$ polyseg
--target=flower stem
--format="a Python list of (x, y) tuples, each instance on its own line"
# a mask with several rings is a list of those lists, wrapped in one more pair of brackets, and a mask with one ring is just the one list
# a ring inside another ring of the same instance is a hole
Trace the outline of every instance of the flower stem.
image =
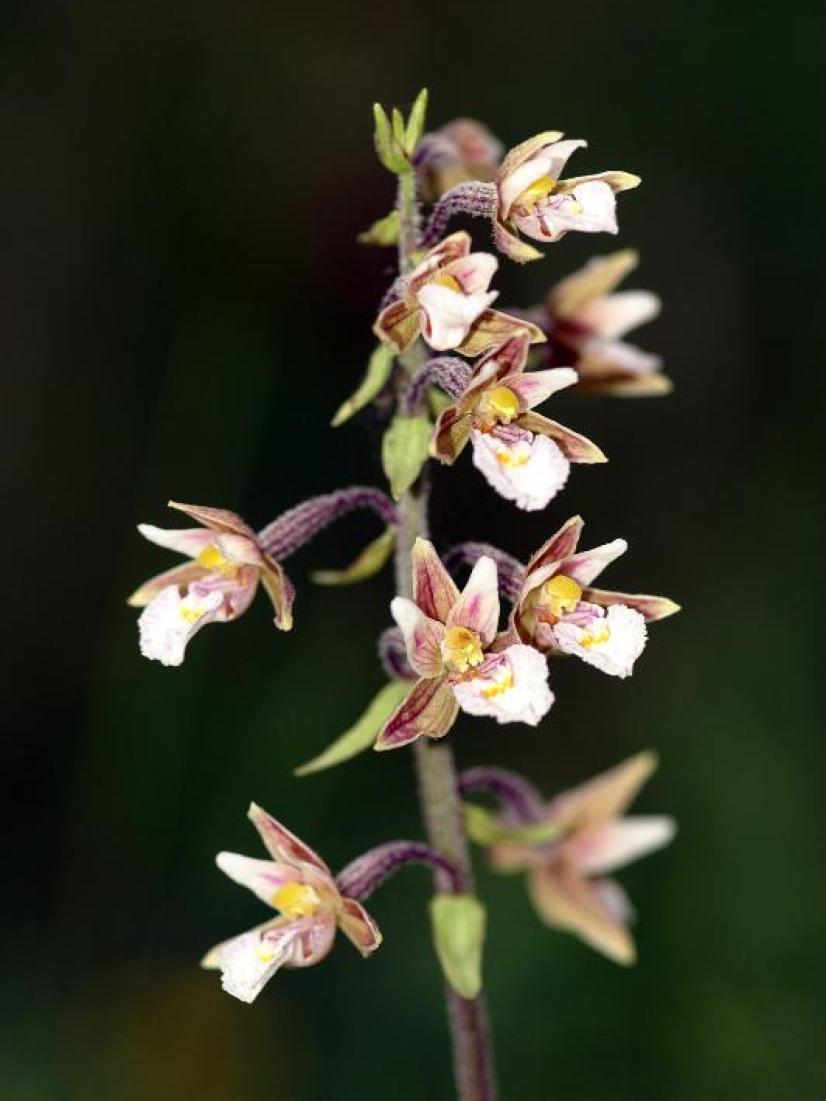
[[(421, 738), (413, 746), (420, 804), (429, 844), (438, 853), (450, 861), (459, 874), (464, 892), (473, 894), (474, 888), (469, 850), (453, 754), (448, 743)], [(454, 1072), (458, 1101), (496, 1101), (497, 1095), (493, 1054), (487, 1008), (483, 993), (472, 999), (464, 999), (446, 983), (446, 996), (453, 1053)], [(428, 535), (429, 478), (425, 469), (416, 492), (407, 491), (399, 501), (395, 558), (397, 593), (412, 598), (411, 552), (415, 537)], [(399, 176), (398, 207), (400, 218), (399, 250), (399, 272), (406, 275), (412, 265), (412, 252), (418, 246), (419, 218), (414, 173)], [(405, 359), (408, 383), (425, 361), (424, 348), (413, 348)], [(445, 890), (445, 882), (437, 876), (433, 884), (437, 893)]]

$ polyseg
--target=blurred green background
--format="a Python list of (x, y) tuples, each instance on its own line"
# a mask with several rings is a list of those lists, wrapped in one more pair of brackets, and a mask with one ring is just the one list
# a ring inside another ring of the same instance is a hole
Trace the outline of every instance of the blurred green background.
[[(484, 119), (508, 145), (550, 126), (590, 140), (573, 171), (626, 168), (644, 176), (643, 188), (620, 199), (621, 244), (639, 247), (644, 261), (628, 285), (657, 289), (666, 311), (637, 341), (664, 356), (678, 391), (667, 401), (567, 401), (562, 419), (597, 439), (614, 460), (608, 467), (578, 471), (544, 516), (519, 514), (492, 496), (466, 461), (435, 484), (437, 540), (492, 539), (523, 556), (576, 510), (588, 519), (587, 545), (623, 534), (632, 544), (609, 583), (673, 595), (686, 611), (658, 628), (633, 680), (622, 683), (570, 661), (554, 672), (558, 703), (539, 731), (462, 723), (453, 738), (460, 761), (522, 768), (550, 794), (650, 745), (663, 763), (638, 805), (680, 819), (677, 843), (622, 874), (639, 912), (640, 964), (626, 972), (537, 923), (519, 881), (479, 874), (491, 915), (486, 967), (504, 1101), (810, 1100), (824, 1095), (824, 912), (820, 622), (811, 602), (825, 526), (815, 506), (824, 415), (821, 347), (824, 138), (821, 7), (651, 3), (297, 6), (223, 0), (29, 2), (3, 5), (0, 73), (3, 421), (5, 526), (4, 863), (0, 1096), (11, 1101), (450, 1101), (450, 1073), (440, 985), (426, 926), (427, 873), (410, 870), (373, 899), (386, 944), (367, 964), (343, 943), (321, 968), (281, 975), (251, 1008), (231, 1000), (196, 963), (206, 946), (262, 920), (261, 906), (213, 868), (218, 848), (259, 853), (244, 811), (254, 797), (339, 865), (377, 841), (419, 834), (409, 754), (368, 755), (325, 775), (296, 781), (289, 770), (333, 740), (382, 681), (373, 641), (387, 621), (388, 575), (354, 590), (314, 591), (310, 568), (345, 564), (377, 527), (351, 518), (289, 564), (299, 588), (293, 636), (274, 633), (263, 599), (235, 626), (205, 631), (178, 672), (139, 659), (127, 591), (171, 560), (136, 537), (136, 520), (168, 524), (167, 497), (234, 507), (257, 526), (304, 497), (352, 482), (377, 482), (378, 416), (330, 432), (329, 416), (360, 375), (390, 261), (354, 236), (391, 204), (391, 181), (370, 154), (370, 102), (406, 104), (427, 83), (433, 125), (465, 113)], [(526, 305), (613, 239), (569, 237), (526, 270), (502, 270), (503, 303)]]

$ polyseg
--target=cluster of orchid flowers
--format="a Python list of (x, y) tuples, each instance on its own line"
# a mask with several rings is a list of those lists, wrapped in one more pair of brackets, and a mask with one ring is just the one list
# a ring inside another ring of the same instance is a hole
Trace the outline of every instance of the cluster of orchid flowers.
[[(444, 233), (455, 214), (488, 218), (497, 250), (520, 264), (542, 256), (526, 239), (550, 244), (572, 231), (617, 233), (616, 194), (641, 182), (624, 171), (560, 179), (565, 163), (585, 142), (546, 131), (502, 156), (502, 146), (481, 124), (460, 119), (434, 133), (376, 133), (380, 160), (393, 170), (394, 156), (413, 174), (418, 197), (433, 206), (428, 223), (417, 230), (414, 263), (393, 281), (373, 327), (379, 342), (364, 382), (335, 418), (339, 424), (387, 389), (395, 396), (396, 413), (385, 440), (384, 463), (394, 497), (372, 487), (355, 487), (314, 498), (289, 510), (258, 532), (229, 510), (169, 502), (199, 525), (176, 531), (140, 525), (147, 540), (186, 556), (186, 563), (150, 579), (129, 600), (143, 609), (139, 621), (141, 652), (167, 666), (181, 665), (190, 639), (208, 623), (235, 620), (250, 606), (260, 582), (271, 602), (277, 628), (291, 629), (294, 589), (282, 563), (328, 524), (354, 509), (371, 509), (384, 525), (381, 533), (346, 569), (316, 574), (319, 583), (343, 584), (369, 577), (387, 562), (406, 522), (397, 499), (414, 491), (427, 458), (451, 466), (470, 443), (473, 463), (494, 490), (523, 510), (542, 510), (565, 487), (571, 464), (607, 461), (595, 442), (534, 410), (561, 390), (629, 396), (663, 394), (671, 387), (658, 358), (622, 341), (626, 332), (656, 315), (660, 301), (648, 291), (615, 291), (638, 260), (630, 249), (599, 257), (552, 288), (542, 306), (518, 313), (494, 310), (497, 257), (472, 248), (468, 232)], [(679, 606), (664, 597), (607, 590), (594, 586), (603, 570), (628, 549), (622, 538), (588, 550), (579, 549), (583, 520), (574, 515), (524, 564), (493, 545), (464, 543), (440, 555), (425, 537), (413, 542), (411, 596), (396, 596), (389, 607), (395, 624), (382, 635), (379, 654), (390, 679), (357, 725), (300, 772), (340, 763), (370, 744), (382, 751), (449, 734), (459, 712), (536, 726), (553, 705), (548, 659), (570, 654), (609, 676), (629, 677), (647, 642), (647, 625), (675, 613)], [(483, 793), (499, 802), (496, 813), (473, 801), (466, 804), (468, 836), (486, 847), (496, 870), (527, 870), (530, 895), (548, 925), (573, 932), (610, 958), (627, 963), (634, 957), (630, 902), (608, 873), (669, 841), (674, 824), (666, 817), (627, 817), (625, 812), (656, 763), (645, 752), (548, 804), (525, 778), (493, 768), (474, 768), (459, 777), (460, 794)], [(218, 867), (276, 912), (272, 920), (211, 950), (203, 965), (220, 969), (225, 990), (250, 1002), (280, 966), (308, 967), (329, 953), (338, 927), (365, 956), (380, 946), (381, 934), (362, 903), (395, 868), (413, 860), (431, 864), (449, 892), (462, 893), (462, 874), (438, 853), (417, 842), (392, 842), (369, 851), (335, 876), (316, 853), (254, 803), (248, 812), (269, 854), (267, 861), (221, 852)], [(362, 236), (373, 243), (394, 244), (400, 230), (397, 211)], [(470, 575), (461, 591), (453, 575), (470, 566)]]

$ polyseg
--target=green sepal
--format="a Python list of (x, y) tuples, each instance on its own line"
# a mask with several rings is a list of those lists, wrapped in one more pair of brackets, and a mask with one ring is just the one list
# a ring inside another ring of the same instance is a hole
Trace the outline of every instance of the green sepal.
[(414, 103), (408, 118), (405, 136), (405, 149), (410, 157), (414, 153), (424, 131), (425, 121), (428, 102), (428, 88), (423, 88), (419, 93)]
[(386, 384), (390, 376), (394, 359), (393, 351), (381, 343), (370, 356), (364, 377), (356, 390), (338, 409), (331, 422), (332, 427), (337, 427), (344, 423), (376, 397)]
[(400, 216), (398, 210), (393, 210), (389, 214), (373, 223), (368, 229), (358, 235), (357, 239), (360, 244), (382, 247), (389, 247), (395, 245), (398, 241), (400, 225)]
[(454, 403), (454, 399), (436, 386), (430, 386), (427, 392), (427, 405), (435, 419), (443, 412), (443, 411)]
[(382, 443), (382, 462), (385, 473), (389, 481), (392, 495), (397, 500), (411, 487), (418, 477), (427, 458), (432, 426), (428, 417), (423, 415), (408, 416), (396, 415), (385, 433)]
[(439, 894), (432, 898), (429, 906), (435, 947), (446, 980), (461, 997), (468, 999), (476, 997), (482, 986), (481, 968), (486, 922), (485, 908), (476, 897), (466, 894)]
[(549, 843), (558, 839), (565, 833), (564, 823), (547, 821), (511, 827), (504, 826), (494, 813), (476, 803), (464, 803), (465, 828), (469, 837), (477, 844), (487, 846), (504, 841), (514, 841), (529, 844)]
[(339, 586), (353, 584), (369, 578), (379, 572), (391, 556), (395, 543), (395, 529), (389, 526), (384, 532), (364, 548), (353, 562), (342, 570), (319, 570), (311, 573), (311, 580), (317, 584), (327, 586)]
[(303, 776), (324, 770), (340, 764), (372, 746), (376, 738), (390, 716), (408, 693), (411, 686), (409, 682), (393, 680), (386, 684), (377, 694), (357, 721), (325, 750), (320, 754), (293, 771), (296, 776)]
[(382, 165), (395, 174), (399, 174), (411, 171), (411, 166), (402, 146), (398, 143), (394, 137), (391, 125), (381, 104), (375, 103), (373, 109), (375, 125), (374, 141), (377, 154)]

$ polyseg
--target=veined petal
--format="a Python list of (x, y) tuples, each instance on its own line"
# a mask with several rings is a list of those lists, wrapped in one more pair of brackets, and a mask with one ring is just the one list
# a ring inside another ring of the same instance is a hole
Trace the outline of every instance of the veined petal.
[(148, 524), (138, 524), (137, 529), (141, 535), (149, 541), (161, 547), (175, 551), (194, 559), (208, 546), (215, 541), (215, 534), (212, 530), (202, 527), (191, 529), (180, 529), (176, 530), (164, 529)]
[(583, 587), (589, 586), (604, 569), (627, 551), (628, 545), (625, 539), (615, 539), (610, 542), (599, 546), (587, 551), (582, 551), (567, 558), (563, 572)]
[(454, 404), (444, 409), (437, 419), (430, 445), (430, 454), (443, 463), (452, 464), (464, 449), (470, 438), (471, 414), (458, 405)]
[(467, 628), (479, 634), (485, 647), (490, 645), (497, 632), (500, 611), (497, 570), (496, 564), (490, 557), (483, 555), (475, 563), (469, 578), (446, 622), (448, 628), (456, 626)]
[(514, 262), (521, 263), (542, 259), (544, 253), (522, 240), (498, 220), (493, 226), (494, 239), (497, 249)]
[(143, 607), (148, 604), (163, 590), (173, 586), (181, 592), (185, 591), (189, 585), (202, 579), (206, 576), (207, 571), (194, 561), (182, 564), (153, 577), (141, 585), (127, 600), (128, 605), (134, 607)]
[(497, 350), (506, 341), (515, 335), (527, 334), (527, 344), (543, 343), (547, 338), (539, 327), (522, 318), (517, 318), (497, 310), (485, 309), (474, 321), (470, 327), (467, 336), (456, 348), (462, 355), (473, 358), (481, 354)]
[(420, 316), (417, 304), (404, 297), (396, 301), (392, 302), (381, 311), (374, 325), (373, 330), (376, 336), (396, 353), (401, 354), (408, 350), (420, 333)]
[(459, 596), (459, 591), (440, 559), (432, 544), (427, 540), (417, 537), (412, 550), (412, 557), (414, 601), (428, 618), (444, 623)]
[(578, 379), (577, 372), (570, 367), (563, 367), (523, 373), (516, 377), (509, 377), (507, 381), (508, 388), (517, 395), (520, 405), (520, 412), (524, 413), (548, 399), (551, 395), (575, 384)]
[(634, 962), (635, 956), (633, 941), (623, 922), (618, 919), (615, 907), (611, 906), (600, 892), (598, 883), (592, 883), (581, 874), (572, 861), (559, 859), (548, 865), (536, 868), (529, 872), (529, 892), (539, 916), (552, 927), (575, 933), (588, 944), (617, 963), (629, 964)]
[(583, 600), (605, 607), (609, 607), (616, 604), (624, 605), (640, 613), (647, 622), (653, 622), (670, 616), (681, 610), (680, 605), (669, 599), (664, 597), (642, 594), (631, 594), (586, 587), (583, 591)]
[(471, 294), (487, 291), (491, 281), (498, 267), (498, 259), (490, 253), (476, 252), (447, 264), (442, 270), (444, 274), (456, 280), (464, 294)]
[(251, 802), (248, 812), (248, 817), (255, 827), (268, 851), (276, 863), (309, 864), (324, 873), (332, 879), (328, 866), (311, 848), (299, 839), (281, 823), (256, 804)]
[(644, 649), (647, 639), (647, 632), (644, 618), (637, 612), (623, 605), (612, 605), (604, 616), (598, 617), (584, 626), (562, 620), (552, 629), (559, 649), (576, 656), (607, 674), (624, 678), (631, 675), (635, 662)]
[(338, 915), (338, 924), (342, 931), (365, 957), (369, 955), (379, 947), (382, 942), (382, 935), (375, 921), (361, 903), (353, 899), (347, 898), (342, 898)]
[(292, 608), (295, 595), (294, 586), (280, 564), (269, 555), (264, 555), (260, 578), (266, 592), (273, 606), (275, 625), (282, 630), (291, 630), (293, 623)]
[(423, 333), (424, 339), (434, 350), (443, 351), (457, 348), (466, 338), (472, 324), (497, 296), (498, 292), (480, 292), (467, 295), (447, 287), (431, 283), (424, 286), (419, 290), (417, 298), (424, 314)]
[(314, 965), (326, 957), (333, 947), (336, 929), (336, 918), (330, 910), (323, 910), (307, 920), (306, 928), (302, 929), (295, 943), (289, 962), (290, 967), (306, 967)]
[(528, 580), (532, 572), (547, 565), (559, 562), (573, 554), (576, 549), (584, 524), (582, 517), (577, 515), (567, 520), (557, 532), (531, 557), (526, 568)]
[(454, 684), (453, 689), (460, 707), (470, 715), (494, 717), (499, 723), (521, 722), (535, 727), (554, 703), (554, 697), (548, 685), (548, 669), (546, 659), (533, 647), (517, 644), (490, 658), (470, 677)]
[(640, 257), (634, 249), (623, 249), (606, 256), (593, 258), (582, 268), (557, 284), (548, 295), (548, 307), (552, 315), (559, 320), (575, 319), (585, 306), (612, 291), (637, 265)]
[(674, 820), (667, 816), (634, 816), (620, 819), (614, 819), (579, 832), (569, 843), (569, 849), (581, 871), (588, 876), (599, 875), (615, 871), (669, 843), (675, 835), (676, 827)]
[(274, 896), (280, 887), (289, 882), (297, 882), (300, 878), (300, 873), (294, 865), (267, 860), (255, 859), (231, 852), (222, 851), (217, 854), (216, 863), (220, 870), (236, 883), (249, 889), (262, 901), (273, 908), (274, 904)]
[(542, 509), (562, 488), (567, 480), (570, 468), (568, 461), (554, 441), (541, 436), (515, 434), (512, 440), (502, 429), (487, 433), (472, 430), (473, 462), (493, 488), (506, 499), (514, 501), (519, 508), (529, 511)]
[(656, 755), (647, 751), (638, 754), (587, 782), (557, 797), (550, 805), (549, 813), (555, 818), (565, 822), (574, 831), (621, 816), (658, 765)]
[(187, 644), (201, 628), (218, 618), (224, 604), (224, 595), (216, 591), (206, 593), (202, 596), (191, 594), (182, 597), (176, 585), (171, 585), (157, 594), (144, 609), (138, 621), (140, 649), (143, 656), (167, 666), (179, 666), (183, 661)]
[(184, 513), (214, 531), (239, 535), (255, 541), (256, 537), (254, 532), (238, 514), (229, 510), (218, 508), (169, 501), (167, 506)]
[(426, 254), (411, 273), (408, 279), (408, 292), (413, 296), (423, 284), (434, 276), (436, 272), (469, 255), (472, 245), (471, 237), (466, 231), (458, 231), (445, 238), (430, 250)]
[(437, 677), (445, 670), (440, 647), (445, 635), (445, 628), (444, 624), (425, 615), (413, 601), (403, 597), (395, 597), (391, 603), (391, 614), (402, 632), (409, 662), (417, 674), (422, 677)]
[(249, 565), (260, 566), (262, 562), (262, 555), (255, 539), (233, 533), (220, 533), (213, 536), (212, 541), (222, 556), (232, 565)]
[(583, 325), (605, 339), (610, 340), (618, 339), (630, 330), (651, 320), (658, 315), (661, 309), (661, 300), (656, 294), (643, 290), (633, 290), (603, 296), (592, 301), (580, 309), (577, 315), (577, 323)]
[(551, 438), (569, 462), (593, 464), (607, 461), (606, 457), (599, 447), (586, 437), (559, 423), (529, 410), (517, 418), (516, 425), (534, 434)]
[(375, 750), (390, 750), (409, 743), (423, 735), (434, 738), (440, 738), (448, 732), (454, 723), (458, 712), (458, 706), (452, 691), (445, 677), (419, 680), (385, 725), (375, 745)]

